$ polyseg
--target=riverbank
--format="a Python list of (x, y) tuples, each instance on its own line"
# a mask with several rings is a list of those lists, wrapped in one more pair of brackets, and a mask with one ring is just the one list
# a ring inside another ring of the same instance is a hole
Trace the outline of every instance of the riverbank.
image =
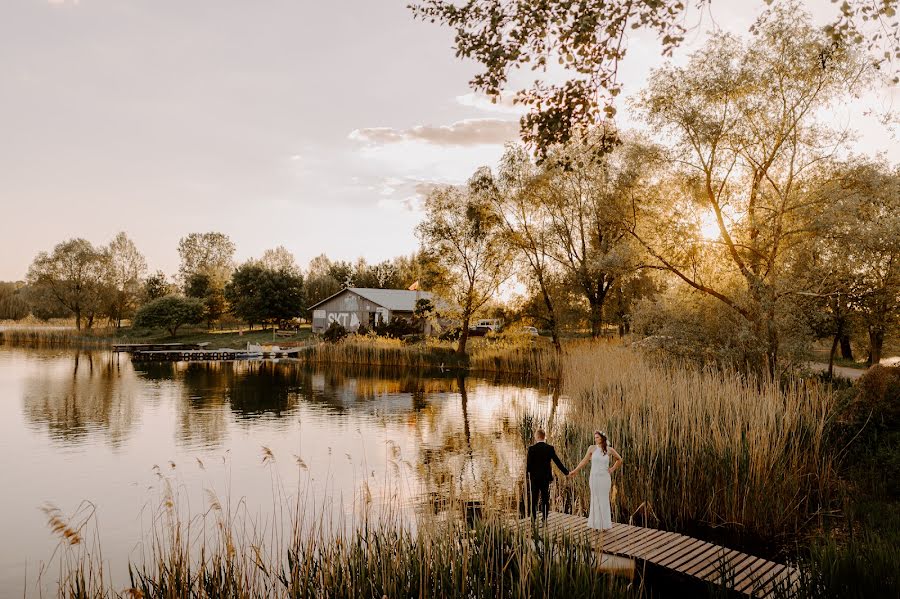
[(410, 343), (398, 339), (351, 335), (338, 342), (323, 342), (306, 326), (287, 334), (279, 334), (273, 329), (246, 330), (242, 329), (214, 330), (187, 328), (176, 336), (129, 328), (80, 331), (70, 327), (0, 328), (0, 346), (72, 349), (110, 349), (116, 344), (139, 343), (165, 343), (206, 344), (206, 349), (243, 348), (249, 343), (256, 345), (276, 345), (283, 348), (304, 347), (293, 359), (311, 366), (339, 364), (387, 369), (407, 369), (422, 371), (492, 373), (521, 376), (533, 379), (554, 379), (558, 377), (560, 366), (559, 356), (548, 339), (525, 336), (505, 336), (470, 339), (468, 355), (456, 354), (454, 342), (431, 339)]

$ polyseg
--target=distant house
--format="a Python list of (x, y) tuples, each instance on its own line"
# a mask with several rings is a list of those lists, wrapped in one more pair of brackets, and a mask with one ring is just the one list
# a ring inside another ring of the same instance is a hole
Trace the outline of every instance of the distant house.
[(379, 289), (369, 288), (346, 288), (310, 307), (312, 314), (312, 332), (323, 333), (333, 322), (337, 322), (350, 331), (356, 331), (361, 325), (370, 329), (381, 323), (388, 324), (393, 318), (413, 319), (417, 300), (424, 299), (430, 300), (439, 308), (445, 303), (435, 299), (432, 293), (414, 290)]

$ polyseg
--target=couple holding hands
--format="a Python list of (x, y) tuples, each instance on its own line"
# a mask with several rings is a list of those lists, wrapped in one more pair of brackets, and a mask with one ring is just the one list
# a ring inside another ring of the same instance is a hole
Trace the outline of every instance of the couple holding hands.
[[(589, 479), (590, 491), (590, 505), (587, 526), (594, 529), (606, 530), (612, 527), (610, 503), (611, 475), (622, 466), (622, 458), (614, 448), (608, 445), (606, 433), (602, 431), (594, 431), (594, 444), (589, 447), (584, 457), (575, 469), (570, 472), (562, 463), (557, 455), (553, 446), (546, 443), (546, 434), (541, 428), (535, 432), (535, 443), (528, 448), (526, 471), (529, 487), (531, 517), (534, 521), (539, 508), (546, 522), (549, 507), (549, 486), (553, 479), (551, 461), (568, 477), (572, 478), (589, 463), (591, 464)], [(614, 463), (610, 465), (611, 457)]]

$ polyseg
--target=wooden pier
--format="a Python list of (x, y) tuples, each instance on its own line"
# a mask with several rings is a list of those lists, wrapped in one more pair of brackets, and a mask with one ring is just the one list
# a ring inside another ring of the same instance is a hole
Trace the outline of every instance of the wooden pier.
[(113, 352), (119, 352), (132, 353), (142, 351), (178, 351), (201, 350), (210, 345), (206, 342), (201, 343), (154, 343), (146, 344), (142, 343), (124, 344), (113, 344)]
[[(551, 539), (567, 537), (574, 541), (586, 540), (603, 556), (608, 555), (624, 557), (655, 565), (698, 580), (715, 584), (723, 583), (729, 590), (755, 598), (768, 598), (776, 596), (775, 589), (781, 589), (788, 597), (796, 586), (799, 575), (797, 570), (788, 566), (746, 554), (690, 537), (665, 531), (615, 523), (609, 531), (599, 531), (587, 528), (586, 518), (569, 514), (551, 512), (545, 530)], [(531, 518), (516, 519), (520, 529), (532, 528)]]

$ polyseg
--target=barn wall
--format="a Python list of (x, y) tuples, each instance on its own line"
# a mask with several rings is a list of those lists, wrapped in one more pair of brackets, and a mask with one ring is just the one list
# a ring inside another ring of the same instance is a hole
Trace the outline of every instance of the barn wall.
[(338, 322), (348, 330), (356, 331), (361, 324), (369, 328), (372, 313), (381, 313), (384, 321), (388, 322), (390, 318), (390, 312), (378, 305), (349, 291), (346, 291), (317, 307), (313, 312), (312, 329), (314, 333), (323, 333), (332, 322)]

